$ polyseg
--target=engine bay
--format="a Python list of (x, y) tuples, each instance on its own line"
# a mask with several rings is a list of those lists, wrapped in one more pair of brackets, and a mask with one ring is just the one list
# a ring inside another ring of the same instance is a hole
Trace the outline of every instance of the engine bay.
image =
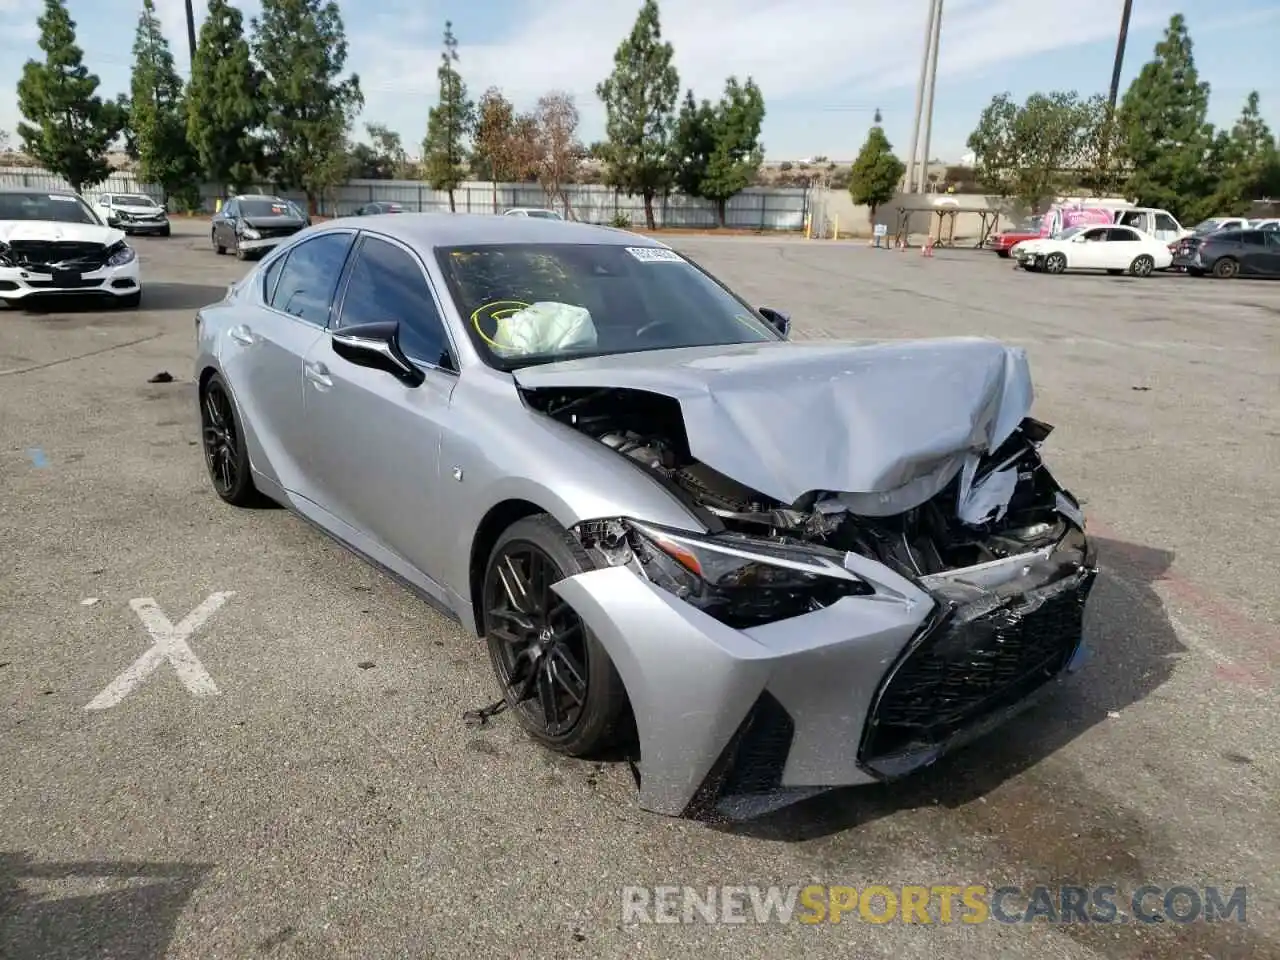
[(679, 405), (674, 399), (640, 390), (607, 388), (526, 391), (526, 402), (543, 413), (599, 441), (646, 470), (695, 509), (711, 527), (786, 542), (804, 542), (865, 555), (908, 577), (928, 576), (1032, 551), (1058, 541), (1065, 533), (1067, 521), (1057, 508), (1061, 489), (1042, 462), (1037, 449), (1053, 428), (1028, 417), (999, 448), (982, 459), (972, 479), (974, 486), (995, 471), (1016, 471), (1016, 484), (1004, 510), (976, 525), (960, 520), (961, 477), (957, 475), (938, 495), (905, 513), (884, 517), (856, 516), (841, 503), (839, 491), (812, 491), (791, 505), (773, 501), (692, 457)]

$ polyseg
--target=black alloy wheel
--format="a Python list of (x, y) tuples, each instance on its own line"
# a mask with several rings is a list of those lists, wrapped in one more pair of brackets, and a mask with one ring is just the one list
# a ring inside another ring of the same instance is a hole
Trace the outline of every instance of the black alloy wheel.
[(247, 506), (257, 501), (258, 495), (251, 479), (247, 452), (234, 407), (226, 387), (219, 376), (213, 375), (201, 392), (200, 409), (203, 453), (212, 484), (219, 497), (232, 505)]
[(530, 736), (553, 749), (574, 756), (590, 756), (613, 744), (628, 703), (619, 677), (605, 651), (574, 610), (551, 588), (554, 583), (596, 566), (580, 545), (547, 514), (519, 520), (497, 542), (485, 572), (482, 591), (483, 629), (504, 699)]
[(1215, 277), (1221, 279), (1230, 279), (1236, 277), (1239, 273), (1239, 263), (1231, 257), (1221, 257), (1213, 266), (1212, 272)]

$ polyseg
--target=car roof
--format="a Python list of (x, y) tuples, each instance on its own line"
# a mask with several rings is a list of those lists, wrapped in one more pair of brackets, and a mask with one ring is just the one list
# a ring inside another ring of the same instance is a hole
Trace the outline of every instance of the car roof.
[(627, 246), (661, 248), (668, 246), (660, 241), (615, 228), (567, 221), (535, 218), (511, 218), (486, 214), (455, 214), (409, 213), (354, 219), (339, 218), (328, 222), (319, 229), (351, 227), (373, 230), (416, 247), (441, 247), (529, 243)]

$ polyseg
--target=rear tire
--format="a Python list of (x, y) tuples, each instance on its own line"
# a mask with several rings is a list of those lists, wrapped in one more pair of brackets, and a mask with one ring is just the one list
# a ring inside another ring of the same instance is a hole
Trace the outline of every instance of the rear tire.
[(259, 506), (265, 499), (253, 483), (242, 425), (229, 391), (220, 375), (214, 373), (200, 391), (200, 413), (202, 450), (211, 482), (217, 495), (226, 502), (237, 507)]
[(1231, 257), (1222, 257), (1214, 263), (1212, 272), (1215, 277), (1221, 279), (1232, 279), (1239, 275), (1239, 263)]
[(1136, 257), (1130, 266), (1129, 271), (1133, 276), (1143, 278), (1150, 277), (1154, 271), (1155, 263), (1153, 258), (1149, 255), (1144, 254)]
[[(619, 742), (631, 710), (622, 680), (604, 648), (573, 610), (544, 585), (594, 569), (598, 565), (574, 538), (548, 514), (538, 514), (516, 521), (498, 539), (487, 562), (482, 585), (482, 627), (496, 676), (508, 708), (532, 739), (555, 751), (575, 757), (596, 757)], [(544, 680), (556, 707), (568, 715), (560, 725), (549, 719), (537, 695), (543, 684), (530, 682), (532, 698), (518, 696), (532, 673), (535, 680)], [(579, 688), (580, 703), (566, 687), (555, 684), (561, 678), (585, 682), (585, 694)], [(511, 599), (518, 592), (519, 604)]]

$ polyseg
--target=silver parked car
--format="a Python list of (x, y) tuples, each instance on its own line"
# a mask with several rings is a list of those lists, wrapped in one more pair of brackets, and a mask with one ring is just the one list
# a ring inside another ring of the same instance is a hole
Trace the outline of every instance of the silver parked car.
[(262, 496), (286, 505), (396, 577), (486, 641), (503, 699), (485, 710), (509, 709), (534, 739), (568, 755), (591, 756), (628, 739), (637, 747), (641, 806), (672, 815), (750, 816), (829, 787), (896, 779), (1002, 722), (1082, 658), (1082, 614), (1096, 571), (1079, 504), (1055, 482), (1037, 451), (1051, 428), (1028, 416), (1033, 396), (1024, 352), (981, 338), (857, 344), (787, 340), (785, 314), (748, 305), (684, 256), (654, 240), (607, 228), (519, 217), (407, 215), (325, 223), (283, 243), (197, 318), (199, 396), (205, 455), (216, 494), (238, 506)]

